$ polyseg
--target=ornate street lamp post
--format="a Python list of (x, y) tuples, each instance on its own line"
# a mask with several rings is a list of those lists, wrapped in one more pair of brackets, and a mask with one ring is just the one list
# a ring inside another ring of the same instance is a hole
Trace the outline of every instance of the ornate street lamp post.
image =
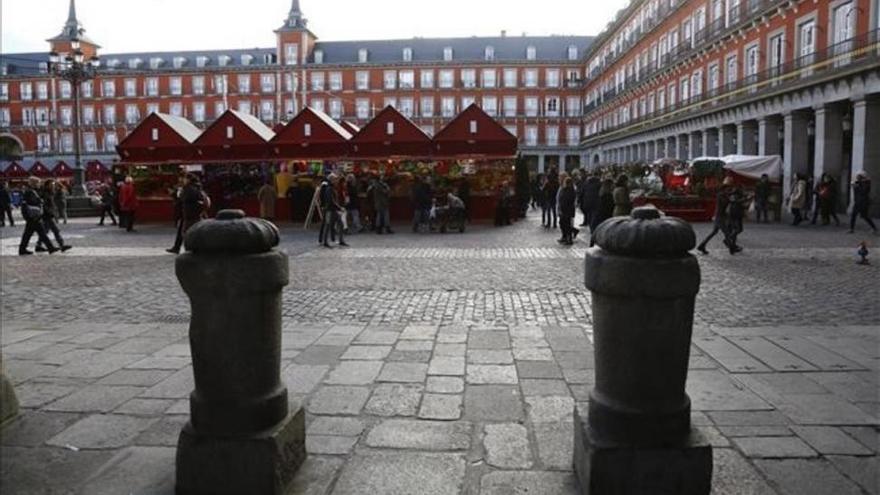
[(49, 55), (49, 72), (54, 75), (70, 83), (74, 102), (73, 108), (74, 142), (75, 165), (74, 170), (74, 182), (71, 192), (71, 196), (82, 197), (87, 195), (85, 184), (85, 171), (81, 162), (81, 131), (79, 95), (82, 83), (94, 79), (96, 74), (99, 60), (97, 56), (85, 61), (83, 52), (80, 48), (80, 42), (75, 40), (71, 42), (71, 53), (62, 58), (59, 54), (53, 51)]

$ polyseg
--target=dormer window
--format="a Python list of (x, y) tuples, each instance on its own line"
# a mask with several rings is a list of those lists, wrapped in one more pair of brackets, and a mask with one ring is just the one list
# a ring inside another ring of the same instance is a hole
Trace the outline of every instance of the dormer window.
[(130, 69), (138, 69), (142, 63), (142, 59), (138, 58), (134, 58), (129, 60), (128, 65)]
[(47, 73), (48, 73), (48, 63), (46, 62), (41, 62), (39, 65), (39, 72), (44, 74)]
[(537, 52), (535, 47), (533, 46), (528, 46), (526, 50), (526, 57), (529, 61), (536, 60), (536, 56)]
[(276, 55), (274, 54), (268, 53), (263, 56), (263, 60), (264, 64), (268, 65), (273, 64), (276, 62)]
[(114, 69), (119, 67), (121, 63), (119, 59), (110, 59), (106, 64), (108, 68)]
[(162, 58), (158, 57), (154, 57), (150, 59), (150, 68), (153, 69), (159, 69), (163, 63), (164, 61)]
[(208, 63), (210, 59), (206, 56), (198, 56), (196, 59), (196, 63), (197, 67), (205, 67)]
[(324, 62), (324, 54), (323, 50), (314, 50), (314, 63), (317, 64), (323, 64)]
[(451, 47), (445, 47), (443, 51), (443, 60), (448, 62), (453, 60), (453, 48)]
[(184, 57), (177, 56), (179, 57), (174, 57), (173, 62), (173, 66), (175, 69), (179, 69), (183, 67), (186, 63), (187, 59)]
[(573, 45), (568, 47), (568, 60), (574, 61), (578, 59), (578, 48)]
[(495, 59), (495, 50), (493, 46), (487, 46), (485, 49), (485, 60), (488, 61), (494, 61)]
[(222, 55), (218, 57), (218, 62), (220, 66), (227, 66), (230, 61), (231, 61), (231, 57), (226, 55)]
[(368, 50), (366, 49), (359, 49), (358, 54), (358, 62), (362, 63), (366, 63), (368, 60)]
[(253, 59), (253, 56), (249, 54), (242, 54), (240, 58), (241, 64), (242, 66), (246, 66), (250, 65)]
[(403, 49), (402, 53), (402, 57), (404, 62), (411, 62), (412, 60), (412, 48), (407, 47)]

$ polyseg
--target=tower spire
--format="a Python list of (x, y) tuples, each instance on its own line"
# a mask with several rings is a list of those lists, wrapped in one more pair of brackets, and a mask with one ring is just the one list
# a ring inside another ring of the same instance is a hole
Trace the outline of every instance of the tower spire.
[(90, 44), (97, 46), (94, 42), (89, 39), (85, 34), (85, 30), (77, 17), (75, 0), (70, 0), (69, 5), (68, 16), (60, 34), (47, 41), (52, 42), (60, 42), (64, 43), (68, 42), (77, 41)]
[(292, 0), (291, 7), (287, 18), (285, 22), (284, 28), (291, 29), (305, 29), (307, 26), (307, 19), (304, 17), (301, 9), (299, 0)]

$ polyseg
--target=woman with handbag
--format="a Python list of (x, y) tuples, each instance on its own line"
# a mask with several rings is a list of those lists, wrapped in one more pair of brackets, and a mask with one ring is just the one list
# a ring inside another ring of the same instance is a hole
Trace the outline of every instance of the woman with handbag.
[(19, 256), (32, 255), (34, 252), (27, 250), (31, 237), (36, 232), (40, 242), (45, 246), (50, 254), (58, 251), (47, 236), (43, 223), (43, 201), (38, 193), (38, 189), (40, 185), (40, 179), (36, 177), (30, 177), (23, 193), (21, 208), (21, 212), (26, 222), (20, 243), (19, 252)]

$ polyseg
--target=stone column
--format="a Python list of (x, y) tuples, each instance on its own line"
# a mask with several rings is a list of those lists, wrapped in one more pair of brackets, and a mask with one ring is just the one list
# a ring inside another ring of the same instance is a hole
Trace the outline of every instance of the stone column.
[(545, 173), (545, 155), (543, 154), (539, 154), (538, 157), (538, 173)]
[(651, 140), (646, 143), (646, 149), (647, 159), (650, 163), (657, 159), (656, 150), (656, 140)]
[(15, 392), (13, 384), (6, 374), (2, 362), (2, 357), (0, 357), (0, 428), (6, 425), (18, 415), (19, 411), (19, 404)]
[(735, 154), (737, 151), (735, 140), (736, 136), (735, 135), (736, 130), (735, 126), (721, 126), (718, 128), (719, 138), (719, 150), (720, 156), (725, 156)]
[[(873, 217), (880, 217), (880, 139), (878, 139), (878, 130), (880, 130), (880, 97), (874, 97), (857, 99), (853, 104), (853, 150), (851, 182), (859, 172), (865, 172), (873, 179), (872, 190), (871, 213)], [(851, 199), (852, 194), (848, 194)]]
[(758, 154), (762, 156), (775, 155), (780, 155), (782, 150), (780, 148), (779, 132), (783, 124), (777, 118), (771, 117), (766, 117), (758, 120)]
[(744, 121), (737, 124), (737, 154), (744, 155), (756, 155), (758, 151), (757, 134), (758, 130), (755, 121)]
[(794, 174), (800, 173), (806, 174), (808, 170), (809, 148), (809, 138), (807, 129), (809, 118), (809, 113), (805, 111), (793, 111), (784, 115), (784, 166), (782, 183), (783, 187), (783, 201), (790, 196)]
[(847, 187), (848, 178), (843, 176), (843, 131), (842, 127), (843, 117), (843, 111), (839, 106), (827, 105), (815, 109), (815, 155), (814, 184), (818, 184), (823, 173), (828, 173), (837, 180), (838, 189), (838, 198), (845, 198), (847, 193)]
[(280, 495), (287, 492), (295, 473), (306, 457), (304, 413), (298, 403), (289, 408), (287, 390), (280, 378), (282, 289), (289, 281), (287, 255), (275, 249), (279, 242), (278, 229), (268, 221), (245, 218), (241, 210), (224, 210), (213, 220), (204, 221), (191, 228), (185, 238), (186, 253), (177, 258), (175, 267), (178, 280), (191, 301), (192, 314), (189, 331), (195, 387), (190, 397), (190, 419), (180, 434), (176, 459), (176, 494), (247, 493)]
[(676, 158), (679, 160), (686, 161), (689, 157), (689, 136), (686, 134), (679, 135), (677, 140), (678, 146), (676, 154)]
[(694, 159), (703, 156), (703, 138), (702, 133), (698, 132), (692, 132), (690, 134), (689, 159), (693, 160)]
[(578, 406), (575, 411), (574, 466), (582, 495), (618, 494), (635, 495), (670, 493), (682, 495), (708, 495), (711, 489), (712, 451), (710, 444), (690, 423), (690, 400), (685, 391), (691, 342), (695, 300), (700, 284), (700, 268), (697, 259), (688, 252), (697, 244), (695, 234), (690, 225), (678, 218), (664, 217), (653, 206), (633, 209), (631, 218), (619, 217), (604, 222), (592, 236), (598, 246), (587, 250), (585, 265), (585, 286), (592, 292), (595, 381), (586, 412)]
[(717, 128), (710, 128), (705, 130), (702, 132), (703, 138), (703, 154), (706, 156), (719, 156), (718, 140), (719, 138)]

